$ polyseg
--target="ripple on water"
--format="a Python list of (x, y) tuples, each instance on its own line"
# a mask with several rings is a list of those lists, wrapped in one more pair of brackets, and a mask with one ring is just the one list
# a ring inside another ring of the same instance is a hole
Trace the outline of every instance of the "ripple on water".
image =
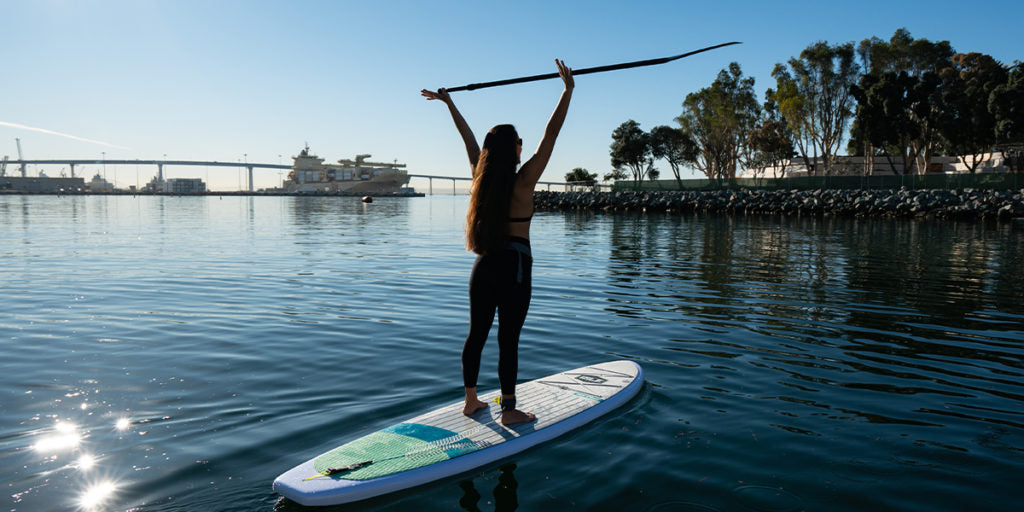
[(797, 512), (803, 510), (803, 499), (796, 495), (781, 488), (757, 485), (745, 485), (735, 488), (732, 492), (739, 502), (748, 508), (762, 512)]
[(865, 483), (874, 482), (897, 474), (906, 469), (895, 459), (888, 459), (868, 457), (859, 457), (851, 459), (844, 464), (830, 464), (830, 470), (833, 474), (841, 479)]
[(698, 503), (685, 501), (669, 501), (657, 504), (647, 509), (647, 512), (719, 512), (718, 508)]

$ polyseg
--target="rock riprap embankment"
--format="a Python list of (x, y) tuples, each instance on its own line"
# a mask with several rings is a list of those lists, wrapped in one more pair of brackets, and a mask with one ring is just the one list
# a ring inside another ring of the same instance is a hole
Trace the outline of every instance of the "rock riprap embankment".
[(798, 215), (868, 217), (928, 217), (958, 219), (972, 219), (993, 218), (1008, 219), (1024, 217), (1024, 190), (941, 189), (911, 190), (905, 188), (897, 190), (788, 190), (646, 191), (593, 192), (561, 192), (539, 191), (535, 193), (534, 200), (536, 210), (647, 211), (686, 213), (714, 213), (760, 215)]

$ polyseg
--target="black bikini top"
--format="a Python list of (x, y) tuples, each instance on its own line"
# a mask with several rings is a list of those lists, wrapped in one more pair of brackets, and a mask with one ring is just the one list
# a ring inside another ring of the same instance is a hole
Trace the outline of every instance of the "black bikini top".
[(525, 217), (510, 217), (506, 220), (509, 222), (527, 222), (531, 221), (533, 214), (532, 212), (529, 216)]

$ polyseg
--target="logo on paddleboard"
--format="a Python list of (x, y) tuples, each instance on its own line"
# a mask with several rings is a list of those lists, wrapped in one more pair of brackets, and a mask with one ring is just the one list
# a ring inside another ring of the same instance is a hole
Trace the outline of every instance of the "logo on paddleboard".
[(581, 382), (589, 384), (601, 384), (607, 382), (605, 378), (593, 375), (584, 374), (575, 376), (575, 379)]

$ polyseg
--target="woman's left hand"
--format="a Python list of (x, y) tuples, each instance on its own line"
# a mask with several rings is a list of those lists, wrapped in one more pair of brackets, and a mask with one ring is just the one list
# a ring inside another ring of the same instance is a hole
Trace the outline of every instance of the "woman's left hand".
[(574, 87), (574, 79), (572, 75), (572, 69), (565, 65), (564, 62), (558, 59), (554, 59), (558, 68), (558, 72), (564, 83), (567, 90), (572, 90)]

